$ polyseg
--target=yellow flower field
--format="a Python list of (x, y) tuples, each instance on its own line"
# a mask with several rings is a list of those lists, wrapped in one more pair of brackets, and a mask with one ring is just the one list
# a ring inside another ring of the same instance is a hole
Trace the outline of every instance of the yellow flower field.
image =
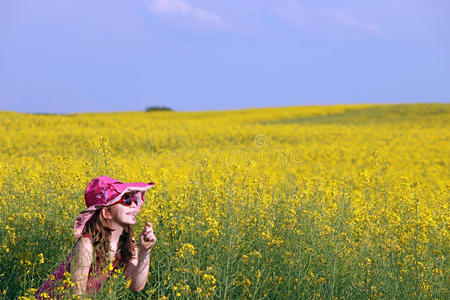
[(0, 297), (30, 299), (33, 292), (66, 256), (76, 240), (72, 232), (74, 218), (84, 207), (84, 189), (90, 180), (103, 174), (125, 182), (154, 181), (157, 185), (149, 191), (135, 228), (136, 236), (147, 220), (153, 223), (158, 241), (152, 253), (149, 281), (144, 291), (139, 293), (129, 291), (122, 272), (114, 274), (98, 295), (99, 299), (129, 298), (158, 299), (214, 298), (227, 299), (354, 299), (364, 298), (403, 299), (449, 299), (449, 223), (450, 104), (407, 104), (402, 105), (348, 105), (295, 107), (208, 112), (148, 112), (89, 113), (66, 115), (44, 115), (0, 112), (0, 205)]

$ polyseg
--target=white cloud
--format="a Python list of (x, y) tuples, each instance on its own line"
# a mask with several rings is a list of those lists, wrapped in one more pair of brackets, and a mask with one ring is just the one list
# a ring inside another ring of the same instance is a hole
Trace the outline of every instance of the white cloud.
[(272, 4), (271, 8), (278, 18), (287, 23), (310, 32), (332, 32), (339, 27), (343, 27), (359, 33), (363, 32), (374, 32), (379, 33), (379, 28), (376, 24), (353, 17), (340, 8), (333, 8), (323, 4), (302, 4), (295, 0), (281, 0)]
[(337, 8), (333, 10), (332, 15), (335, 20), (339, 23), (345, 26), (350, 27), (356, 28), (362, 30), (376, 32), (380, 31), (377, 25), (370, 22), (364, 21), (359, 21), (343, 12), (341, 9)]
[(220, 26), (225, 26), (221, 18), (215, 14), (211, 12), (201, 8), (193, 7), (185, 1), (181, 0), (151, 0), (148, 6), (150, 10), (155, 13), (167, 15), (180, 15), (192, 17), (210, 23)]

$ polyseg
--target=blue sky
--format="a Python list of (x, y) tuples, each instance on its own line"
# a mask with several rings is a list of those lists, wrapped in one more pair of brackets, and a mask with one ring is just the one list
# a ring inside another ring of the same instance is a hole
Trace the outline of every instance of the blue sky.
[(136, 111), (152, 105), (166, 105), (178, 110), (210, 110), (299, 105), (355, 103), (450, 102), (450, 0), (303, 1), (297, 0), (89, 0), (1, 0), (0, 5), (0, 110), (59, 113), (98, 111)]

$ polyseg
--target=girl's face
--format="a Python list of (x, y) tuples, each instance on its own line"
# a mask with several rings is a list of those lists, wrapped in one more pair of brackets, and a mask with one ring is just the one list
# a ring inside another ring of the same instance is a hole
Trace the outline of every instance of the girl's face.
[(120, 225), (134, 225), (136, 222), (136, 217), (138, 212), (136, 203), (132, 202), (130, 206), (126, 206), (120, 203), (108, 207), (111, 218), (111, 222), (112, 221)]

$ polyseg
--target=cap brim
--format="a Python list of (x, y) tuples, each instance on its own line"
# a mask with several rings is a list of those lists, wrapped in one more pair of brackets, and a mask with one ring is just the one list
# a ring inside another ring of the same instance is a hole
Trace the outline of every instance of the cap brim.
[(115, 184), (114, 187), (120, 194), (118, 195), (106, 204), (106, 206), (112, 205), (118, 201), (122, 198), (124, 194), (133, 192), (137, 192), (136, 195), (138, 199), (138, 209), (139, 211), (145, 198), (145, 193), (147, 190), (155, 185), (153, 182), (149, 182), (151, 183), (133, 183)]

